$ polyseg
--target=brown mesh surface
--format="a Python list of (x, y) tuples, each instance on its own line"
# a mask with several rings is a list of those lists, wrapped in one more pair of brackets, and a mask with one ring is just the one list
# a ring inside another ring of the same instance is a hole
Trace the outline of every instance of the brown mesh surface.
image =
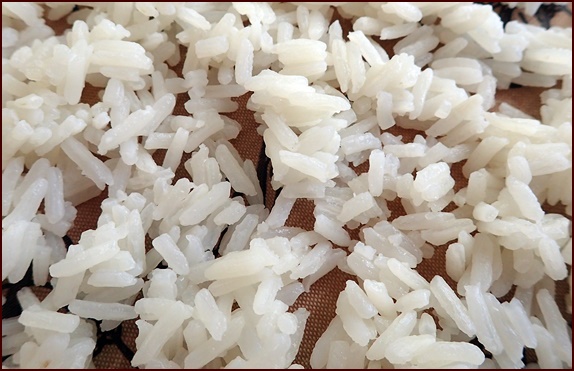
[[(336, 301), (339, 293), (345, 286), (345, 282), (355, 277), (335, 269), (314, 284), (309, 293), (302, 294), (291, 309), (307, 308), (310, 312), (300, 350), (295, 362), (309, 368), (309, 359), (315, 343), (335, 315)], [(93, 362), (97, 368), (130, 368), (129, 360), (135, 349), (135, 339), (137, 335), (135, 320), (125, 322), (115, 330), (107, 333), (98, 333), (98, 342)], [(262, 139), (256, 132), (257, 125), (251, 112), (244, 107), (249, 96), (245, 95), (237, 99), (240, 109), (228, 115), (242, 124), (242, 130), (237, 138), (231, 141), (243, 159), (252, 159), (257, 169), (261, 161), (266, 161), (261, 155)], [(566, 9), (552, 5), (544, 5), (535, 17), (526, 17), (518, 10), (511, 10), (499, 4), (494, 5), (503, 20), (516, 19), (534, 24), (572, 26), (571, 2)], [(539, 118), (540, 94), (543, 89), (516, 87), (508, 90), (497, 92), (497, 105), (505, 101), (534, 117)], [(105, 190), (101, 195), (78, 206), (78, 217), (68, 235), (75, 244), (83, 231), (95, 228), (97, 219), (100, 214), (100, 202), (108, 196)], [(456, 285), (445, 272), (445, 247), (439, 246), (431, 259), (425, 259), (416, 269), (426, 278), (430, 280), (436, 274), (443, 276), (451, 285)], [(286, 225), (301, 227), (307, 230), (314, 229), (313, 202), (301, 199), (296, 202)], [(17, 287), (25, 285), (3, 285), (3, 293), (9, 300), (3, 308), (7, 317), (16, 315), (14, 307), (19, 306), (12, 301)], [(556, 284), (557, 302), (571, 327), (571, 315), (566, 314), (564, 296), (568, 291), (566, 280)], [(453, 175), (457, 183), (456, 190), (464, 187), (467, 183), (460, 171), (461, 164), (454, 164)], [(85, 89), (82, 101), (88, 103), (98, 101), (97, 94), (98, 90), (89, 86)], [(271, 207), (276, 195), (267, 178), (265, 201), (267, 207)], [(391, 220), (405, 213), (399, 202), (389, 202), (389, 208), (392, 212)], [(186, 99), (186, 94), (180, 94), (174, 113), (180, 115), (188, 115), (183, 106)], [(390, 130), (393, 134), (401, 134), (406, 139), (414, 137), (415, 131), (395, 127)], [(59, 22), (53, 26), (60, 33), (67, 28), (65, 22)], [(181, 165), (176, 172), (176, 179), (188, 175)], [(564, 213), (562, 206), (546, 208), (546, 211)], [(34, 289), (42, 296), (46, 295), (48, 289)], [(527, 360), (532, 361), (534, 356), (532, 352), (527, 352)], [(163, 153), (158, 152), (153, 158), (163, 158)], [(267, 165), (267, 175), (272, 175), (272, 169)], [(184, 154), (182, 163), (189, 158), (189, 154)], [(389, 52), (393, 50), (385, 43), (385, 49)], [(342, 22), (343, 26), (349, 27), (349, 22)], [(358, 170), (366, 170), (368, 166), (362, 166)], [(350, 231), (355, 239), (357, 231)], [(175, 70), (181, 71), (181, 66)]]

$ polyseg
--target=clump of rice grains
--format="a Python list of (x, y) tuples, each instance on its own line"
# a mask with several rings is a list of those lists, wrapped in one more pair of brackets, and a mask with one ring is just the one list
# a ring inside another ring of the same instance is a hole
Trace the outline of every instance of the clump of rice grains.
[(114, 365), (105, 340), (132, 330), (120, 350), (129, 357), (127, 366), (147, 368), (406, 368), (471, 368), (572, 367), (571, 301), (572, 263), (572, 22), (546, 28), (507, 18), (512, 8), (526, 16), (548, 9), (566, 8), (566, 3), (514, 3), (493, 5), (466, 3), (2, 3), (2, 344), (3, 368), (88, 368)]

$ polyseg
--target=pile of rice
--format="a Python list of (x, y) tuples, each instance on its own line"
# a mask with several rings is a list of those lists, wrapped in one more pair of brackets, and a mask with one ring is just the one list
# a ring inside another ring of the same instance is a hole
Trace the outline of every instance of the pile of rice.
[[(316, 343), (309, 362), (313, 368), (459, 368), (524, 367), (523, 349), (534, 349), (539, 368), (572, 368), (572, 333), (555, 299), (563, 301), (571, 314), (572, 252), (572, 28), (545, 29), (512, 21), (505, 25), (489, 4), (457, 3), (2, 3), (2, 282), (19, 283), (31, 265), (34, 283), (54, 287), (42, 301), (28, 287), (17, 292), (22, 315), (2, 320), (3, 368), (92, 368), (97, 324), (104, 333), (133, 318), (139, 330), (132, 366), (147, 368), (303, 368), (295, 362), (310, 312), (289, 307), (334, 267), (355, 276), (338, 295), (335, 317)], [(227, 115), (239, 108), (236, 98), (246, 94), (273, 169), (271, 187), (282, 191), (268, 210), (255, 164), (242, 158), (232, 144), (242, 126)], [(496, 105), (495, 92), (513, 85), (540, 87), (540, 120), (506, 103)], [(62, 239), (74, 224), (78, 205), (104, 192), (98, 224), (67, 249)], [(312, 231), (285, 225), (297, 199), (311, 200), (314, 206)], [(416, 266), (432, 256), (435, 249), (446, 249), (446, 276), (424, 279)], [(101, 90), (96, 104), (86, 104), (82, 94), (87, 86)], [(555, 282), (568, 279), (570, 295), (555, 298)], [(59, 36), (47, 24), (65, 17), (70, 26)], [(508, 3), (532, 15), (542, 3)], [(412, 140), (396, 134), (395, 129), (417, 131)], [(390, 202), (400, 202), (405, 215), (391, 213)], [(174, 114), (176, 102), (185, 106), (186, 115)], [(455, 172), (463, 171), (465, 181), (455, 185)], [(184, 158), (185, 177), (174, 176)], [(549, 204), (563, 209), (562, 213), (545, 212)], [(382, 48), (380, 40), (395, 40), (391, 47)]]

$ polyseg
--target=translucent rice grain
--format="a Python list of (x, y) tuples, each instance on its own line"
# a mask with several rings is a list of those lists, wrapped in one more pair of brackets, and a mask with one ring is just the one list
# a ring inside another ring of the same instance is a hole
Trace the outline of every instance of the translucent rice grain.
[(131, 270), (136, 268), (136, 263), (132, 255), (129, 251), (122, 250), (110, 259), (95, 266), (90, 269), (92, 272), (103, 271), (114, 271), (123, 272)]
[(561, 280), (567, 277), (567, 268), (563, 258), (560, 253), (560, 248), (555, 240), (548, 238), (542, 238), (538, 244), (538, 251), (544, 265), (544, 272), (555, 281)]
[(424, 155), (426, 149), (424, 145), (419, 143), (407, 143), (405, 144), (385, 144), (384, 149), (386, 154), (391, 154), (395, 156), (400, 158), (409, 157), (420, 157)]
[(33, 278), (35, 285), (42, 286), (46, 284), (48, 280), (50, 260), (52, 252), (52, 249), (40, 243), (37, 247), (33, 260), (32, 269), (33, 267)]
[(246, 174), (251, 181), (254, 185), (256, 190), (256, 195), (252, 196), (246, 196), (247, 200), (251, 205), (258, 204), (263, 204), (264, 195), (262, 191), (261, 186), (258, 180), (257, 170), (255, 166), (251, 160), (247, 159), (243, 164), (243, 168)]
[(295, 64), (303, 64), (309, 62), (320, 61), (324, 60), (326, 45), (324, 42), (316, 40), (304, 39), (295, 39), (293, 40), (286, 41), (280, 44), (275, 44), (274, 51), (278, 56), (279, 61), (286, 65)]
[(48, 330), (63, 333), (72, 333), (78, 326), (80, 322), (80, 317), (72, 314), (67, 314), (50, 311), (42, 309), (38, 306), (34, 305), (26, 309), (24, 309), (18, 320), (22, 325), (29, 327)]
[(433, 75), (432, 69), (427, 69), (422, 71), (413, 89), (413, 109), (409, 115), (409, 119), (414, 119), (418, 117), (421, 113), (432, 81)]
[(419, 334), (423, 335), (424, 334), (431, 335), (436, 338), (436, 334), (437, 330), (435, 322), (433, 318), (430, 314), (426, 313), (422, 313), (420, 317), (418, 323), (418, 330)]
[(12, 140), (4, 143), (3, 150), (2, 167), (5, 168), (8, 160), (14, 156), (18, 151), (23, 144), (27, 142), (29, 138), (33, 135), (34, 131), (30, 124), (24, 120), (20, 120), (14, 127), (10, 132), (10, 136)]
[(468, 310), (443, 278), (439, 276), (435, 276), (431, 281), (430, 286), (430, 290), (448, 314), (455, 322), (460, 329), (462, 331), (469, 336), (473, 336), (476, 332), (476, 325), (469, 315)]
[(348, 156), (355, 153), (364, 151), (368, 150), (379, 149), (381, 148), (381, 144), (379, 140), (370, 133), (363, 134), (352, 135), (344, 137), (341, 141), (341, 148), (344, 154)]
[(355, 282), (350, 280), (346, 282), (345, 290), (349, 298), (349, 302), (354, 309), (361, 318), (368, 319), (372, 317), (377, 314), (377, 310), (370, 301), (366, 294), (363, 291)]
[(20, 221), (12, 224), (5, 229), (3, 229), (2, 238), (2, 278), (3, 282), (7, 278), (9, 274), (16, 266), (19, 260), (19, 258), (22, 252), (20, 248), (25, 232), (28, 227), (28, 222)]
[[(439, 38), (434, 35), (431, 28), (424, 24), (423, 26), (418, 28), (406, 37), (398, 42), (393, 48), (396, 54), (405, 53), (415, 57), (415, 64), (423, 66), (434, 58), (425, 57), (426, 54), (437, 47), (439, 43)], [(418, 64), (420, 59), (422, 58), (428, 61), (422, 64)]]
[(494, 272), (493, 272), (495, 264), (494, 257), (494, 249), (499, 248), (494, 246), (492, 238), (486, 234), (480, 233), (475, 236), (475, 245), (477, 248), (473, 249), (472, 258), (470, 269), (470, 285), (476, 285), (484, 292), (488, 290), (492, 284)]
[(195, 315), (204, 325), (214, 340), (220, 341), (228, 326), (227, 319), (225, 315), (218, 306), (208, 289), (202, 289), (196, 294), (194, 302), (195, 304)]
[(384, 283), (368, 279), (364, 281), (364, 288), (367, 295), (371, 302), (377, 309), (382, 315), (389, 316), (395, 314), (396, 310), (394, 307), (394, 302), (388, 293), (386, 287)]
[(87, 283), (95, 287), (126, 287), (135, 285), (137, 281), (135, 277), (128, 273), (124, 272), (103, 271), (93, 272), (87, 282)]
[(154, 247), (166, 261), (169, 267), (179, 274), (185, 275), (189, 273), (189, 266), (187, 260), (184, 255), (176, 244), (171, 237), (167, 234), (163, 234), (153, 240), (152, 244)]
[(463, 342), (445, 342), (437, 341), (426, 348), (426, 351), (416, 356), (415, 360), (420, 363), (432, 365), (432, 367), (443, 367), (456, 362), (463, 362), (475, 365), (482, 365), (485, 359), (484, 353), (476, 346), (472, 344)]
[(20, 202), (16, 206), (2, 221), (2, 227), (5, 228), (17, 221), (30, 221), (35, 216), (38, 209), (48, 190), (48, 183), (46, 179), (41, 178), (33, 182), (22, 195)]
[(120, 251), (116, 241), (104, 243), (82, 251), (76, 254), (71, 258), (68, 252), (66, 259), (54, 264), (50, 268), (50, 274), (54, 277), (68, 277), (82, 272), (98, 264), (111, 258)]
[(535, 350), (537, 355), (538, 363), (541, 368), (562, 368), (563, 365), (556, 351), (556, 341), (550, 333), (543, 327), (535, 323), (533, 326), (537, 341), (538, 346)]
[(571, 163), (567, 159), (568, 154), (572, 152), (566, 143), (556, 143), (534, 144), (535, 143), (528, 145), (525, 149), (524, 156), (529, 163), (532, 176), (548, 174), (564, 170), (571, 167)]
[(387, 263), (390, 270), (395, 276), (414, 290), (425, 289), (429, 288), (429, 283), (416, 271), (410, 268), (401, 262), (394, 258), (390, 258)]
[(284, 147), (289, 150), (293, 150), (297, 147), (298, 141), (298, 137), (293, 131), (285, 122), (281, 117), (270, 111), (263, 113), (262, 118), (269, 127), (274, 133)]
[(3, 217), (7, 215), (10, 209), (12, 202), (14, 191), (18, 182), (23, 171), (24, 165), (24, 157), (19, 157), (11, 160), (3, 170), (2, 175), (2, 215)]
[(58, 278), (58, 283), (46, 298), (43, 303), (45, 303), (47, 308), (56, 310), (68, 304), (75, 299), (79, 291), (84, 276), (84, 272), (68, 277), (64, 277)]
[(486, 293), (485, 299), (489, 306), (487, 308), (493, 320), (495, 326), (500, 336), (504, 351), (501, 355), (497, 355), (497, 360), (498, 358), (501, 365), (512, 364), (516, 367), (522, 367), (523, 345), (515, 331), (509, 326), (505, 315), (502, 311), (502, 307), (498, 299), (491, 294)]
[(415, 290), (401, 297), (396, 301), (395, 305), (396, 311), (403, 312), (411, 310), (418, 310), (423, 309), (429, 305), (430, 291), (426, 289), (419, 290)]
[(3, 337), (16, 334), (22, 332), (23, 332), (24, 328), (23, 325), (18, 322), (18, 318), (16, 317), (12, 317), (10, 318), (2, 319), (2, 335)]
[(365, 35), (362, 31), (358, 30), (353, 32), (349, 32), (347, 37), (351, 42), (356, 44), (359, 48), (362, 55), (368, 63), (372, 66), (383, 63), (383, 60), (373, 45)]
[(202, 221), (226, 202), (229, 196), (231, 187), (230, 182), (222, 182), (215, 185), (200, 199), (192, 203), (189, 208), (186, 208), (182, 213), (179, 218), (182, 225), (196, 225)]
[(302, 283), (296, 281), (292, 283), (282, 287), (278, 292), (275, 299), (283, 301), (287, 305), (292, 305), (301, 294), (305, 291)]
[(418, 22), (422, 18), (422, 14), (420, 9), (413, 5), (408, 3), (390, 3), (381, 5), (381, 9), (385, 12), (391, 14), (395, 14), (402, 19), (408, 22)]
[[(244, 250), (249, 244), (251, 236), (257, 227), (259, 220), (259, 216), (251, 213), (246, 215), (240, 223), (235, 226), (235, 229), (233, 229), (225, 235), (221, 245), (225, 246), (222, 253), (226, 254), (230, 252)], [(227, 239), (228, 233), (232, 233), (228, 241)]]
[(335, 74), (339, 83), (342, 92), (346, 92), (349, 88), (350, 76), (350, 68), (348, 64), (347, 51), (346, 45), (344, 41), (339, 39), (334, 39), (331, 44), (331, 47), (334, 58), (334, 66)]
[(292, 198), (287, 198), (280, 194), (276, 199), (273, 207), (269, 215), (265, 221), (269, 226), (271, 228), (278, 228), (284, 226), (291, 212), (292, 208), (295, 203), (296, 199)]
[(73, 55), (67, 67), (68, 69), (68, 73), (64, 87), (64, 96), (68, 104), (78, 104), (80, 101), (83, 89), (85, 85), (85, 78), (89, 65), (90, 52), (88, 44), (85, 40), (79, 40), (70, 48)]
[(45, 201), (45, 212), (49, 222), (52, 223), (56, 223), (61, 220), (64, 216), (63, 180), (61, 169), (55, 168), (51, 168), (47, 175), (46, 179), (49, 184), (48, 190)]
[(514, 199), (522, 214), (527, 218), (534, 221), (540, 221), (544, 214), (540, 204), (536, 196), (527, 184), (523, 183), (513, 176), (511, 175), (506, 178), (506, 185), (513, 199)]
[(195, 45), (195, 52), (198, 58), (208, 58), (216, 56), (225, 53), (229, 48), (229, 44), (228, 40), (226, 36), (217, 36), (215, 37), (209, 38), (198, 41)]
[(338, 220), (345, 223), (376, 206), (376, 202), (370, 192), (364, 192), (355, 196), (349, 200), (344, 203), (340, 213), (337, 217)]
[(458, 57), (456, 58), (448, 58), (437, 60), (430, 65), (432, 67), (436, 76), (455, 80), (458, 85), (470, 85), (482, 82), (483, 78), (480, 66), (476, 60)]
[(266, 261), (264, 257), (251, 250), (232, 252), (227, 254), (222, 258), (217, 260), (205, 270), (205, 277), (211, 280), (229, 278), (240, 277), (254, 274), (260, 271), (264, 268)]
[(107, 183), (107, 185), (112, 185), (114, 181), (112, 174), (109, 168), (103, 164), (103, 162), (94, 156), (87, 148), (74, 138), (69, 138), (60, 144), (62, 149), (69, 158), (76, 163), (83, 173), (95, 183), (98, 188), (103, 189)]
[(193, 9), (183, 6), (178, 8), (178, 10), (176, 13), (178, 18), (183, 21), (193, 26), (203, 30), (207, 31), (211, 29), (211, 23), (205, 19), (205, 17)]
[[(9, 282), (15, 283), (23, 279), (33, 259), (37, 252), (38, 248), (37, 244), (42, 235), (42, 232), (38, 223), (25, 222), (25, 230), (21, 230), (19, 226), (12, 231), (16, 232), (20, 231), (23, 233), (19, 245), (13, 245), (11, 249), (19, 249), (18, 258), (12, 270), (5, 273), (3, 270), (3, 277), (6, 273)], [(10, 238), (5, 241), (9, 244), (16, 242)], [(3, 236), (3, 243), (4, 241), (4, 234)]]
[(339, 174), (334, 164), (326, 163), (316, 158), (298, 153), (284, 150), (279, 150), (279, 157), (282, 162), (289, 167), (294, 169), (310, 177), (315, 178), (322, 182), (325, 182)]
[(283, 285), (282, 280), (278, 277), (271, 277), (264, 280), (258, 285), (257, 291), (253, 300), (253, 310), (257, 315), (262, 315), (268, 312), (271, 306), (274, 301), (278, 291), (280, 290)]
[(368, 177), (369, 191), (375, 198), (381, 195), (383, 191), (383, 184), (385, 164), (385, 156), (383, 151), (379, 150), (373, 150), (369, 156), (369, 166)]
[(569, 57), (568, 50), (560, 48), (528, 48), (525, 53), (522, 65), (524, 69), (543, 75), (560, 75), (569, 73), (561, 71), (568, 71), (569, 65), (571, 65), (571, 60)]
[(365, 320), (355, 315), (356, 312), (350, 304), (349, 299), (345, 291), (344, 291), (338, 296), (336, 313), (340, 316), (343, 323), (343, 326), (348, 335), (357, 343), (362, 346), (366, 346), (370, 340), (376, 338), (376, 330), (372, 321)]
[(217, 147), (215, 152), (215, 156), (223, 172), (229, 180), (234, 189), (239, 192), (252, 196), (256, 194), (256, 190), (255, 187), (243, 169), (226, 146), (222, 144)]
[(383, 359), (386, 355), (386, 351), (390, 344), (394, 342), (398, 338), (410, 335), (410, 334), (416, 325), (416, 312), (412, 311), (405, 312), (396, 317), (383, 333), (375, 340), (369, 348), (366, 354), (367, 359), (374, 360)]
[(142, 278), (137, 278), (134, 285), (121, 288), (115, 288), (111, 290), (102, 289), (88, 295), (83, 299), (87, 300), (101, 302), (120, 302), (127, 299), (132, 298), (140, 292), (144, 285)]
[(187, 153), (191, 152), (198, 148), (205, 140), (225, 127), (222, 119), (217, 115), (217, 117), (205, 117), (205, 120), (202, 119), (202, 121), (209, 121), (209, 124), (205, 124), (198, 129), (193, 131), (189, 136), (188, 141), (184, 150)]
[(514, 330), (520, 337), (522, 342), (528, 347), (533, 349), (537, 347), (537, 343), (532, 324), (529, 319), (523, 306), (518, 299), (514, 298), (508, 302), (503, 304), (503, 309), (509, 322)]
[(164, 312), (163, 316), (157, 321), (153, 327), (142, 340), (131, 362), (133, 366), (141, 365), (146, 363), (157, 357), (164, 345), (183, 323), (187, 319), (191, 317), (190, 311), (186, 310), (185, 305), (180, 302), (174, 302), (172, 306)]
[(30, 109), (36, 109), (40, 108), (43, 104), (44, 102), (43, 98), (35, 94), (30, 94), (26, 96), (18, 99), (14, 100), (14, 105), (19, 108)]
[(293, 269), (289, 277), (293, 279), (303, 278), (308, 276), (318, 271), (322, 264), (324, 264), (327, 259), (325, 258), (329, 255), (331, 247), (329, 243), (323, 242), (319, 243), (312, 249), (302, 258), (301, 263), (297, 267)]
[(566, 321), (561, 314), (559, 309), (555, 301), (547, 289), (540, 289), (536, 295), (537, 302), (543, 315), (546, 326), (549, 332), (555, 340), (555, 353), (557, 353), (561, 360), (570, 366), (572, 363), (572, 342), (568, 332)]
[(447, 164), (443, 162), (429, 165), (424, 169), (418, 172), (414, 181), (413, 186), (416, 191), (420, 192), (423, 199), (427, 201), (436, 201), (447, 193), (454, 185), (454, 180), (450, 174), (450, 169)]
[[(166, 310), (167, 310), (174, 304), (174, 300), (163, 298), (147, 297), (136, 301), (134, 308), (135, 312), (139, 315), (141, 319), (148, 321), (155, 321), (162, 317)], [(193, 307), (187, 305), (186, 310), (193, 312)]]
[(184, 149), (188, 141), (189, 131), (182, 128), (178, 128), (168, 149), (164, 158), (163, 167), (168, 168), (175, 172), (181, 161)]
[(122, 321), (137, 318), (133, 306), (119, 303), (101, 303), (82, 300), (73, 300), (68, 306), (70, 312), (84, 318), (92, 318), (98, 320), (113, 320)]
[(484, 298), (484, 294), (480, 292), (480, 288), (476, 286), (465, 286), (468, 309), (470, 316), (476, 327), (476, 332), (477, 338), (486, 346), (484, 347), (494, 354), (499, 354), (504, 349), (499, 335), (495, 327), (491, 316), (488, 311), (483, 310), (488, 307)]
[(349, 342), (341, 340), (336, 340), (331, 343), (327, 363), (325, 367), (331, 369), (340, 366), (344, 367), (348, 362), (351, 355), (350, 346)]
[(426, 352), (430, 345), (434, 344), (436, 340), (434, 336), (428, 335), (412, 335), (399, 338), (387, 346), (385, 353), (386, 358), (391, 362), (395, 364), (403, 364), (408, 362), (418, 355)]
[(494, 221), (498, 215), (499, 211), (493, 206), (489, 204), (485, 203), (481, 201), (477, 204), (473, 210), (473, 217), (479, 221), (490, 222)]
[(221, 225), (225, 224), (230, 225), (235, 223), (240, 220), (245, 213), (246, 209), (244, 205), (237, 201), (232, 201), (229, 205), (219, 212), (214, 218), (214, 223), (217, 225)]
[(212, 338), (203, 343), (193, 350), (185, 357), (184, 364), (184, 368), (200, 368), (206, 365), (211, 361), (235, 345), (237, 342), (245, 325), (245, 319), (241, 316), (235, 316), (230, 322), (227, 332), (220, 342)]
[(318, 340), (315, 346), (311, 355), (310, 362), (313, 368), (318, 368), (325, 367), (328, 361), (330, 343), (335, 340), (343, 338), (344, 332), (343, 326), (340, 317), (336, 316), (331, 320), (329, 325), (325, 331)]
[(28, 287), (24, 287), (16, 293), (16, 297), (19, 304), (22, 309), (27, 309), (34, 306), (40, 306), (41, 302), (31, 289)]
[(347, 232), (343, 229), (341, 225), (333, 220), (324, 215), (320, 214), (316, 215), (314, 229), (315, 231), (339, 246), (348, 246), (351, 240)]
[(485, 167), (493, 157), (509, 143), (508, 139), (502, 137), (490, 136), (483, 139), (472, 153), (463, 167), (463, 172), (466, 176), (470, 175), (474, 171)]
[(113, 128), (105, 132), (98, 147), (98, 151), (100, 154), (104, 154), (108, 151), (118, 147), (122, 142), (127, 140), (134, 136), (143, 135), (149, 128), (149, 126), (152, 122), (155, 112), (152, 107), (149, 106), (144, 109), (138, 110), (130, 114), (122, 123), (112, 127)]
[(237, 290), (248, 287), (255, 284), (260, 282), (270, 276), (270, 272), (266, 267), (264, 269), (254, 274), (238, 277), (217, 280), (212, 283), (208, 286), (209, 291), (213, 294), (214, 297), (220, 297), (231, 293)]
[(453, 243), (448, 246), (445, 257), (446, 261), (446, 270), (448, 275), (454, 280), (458, 282), (462, 276), (465, 270), (466, 262), (466, 258), (465, 247), (460, 243)]
[(278, 316), (277, 325), (280, 331), (287, 335), (291, 335), (295, 334), (298, 328), (298, 323), (297, 318), (294, 314), (288, 313), (284, 313)]
[(163, 92), (161, 96), (153, 103), (152, 108), (153, 115), (151, 121), (145, 129), (143, 134), (148, 135), (158, 129), (158, 128), (167, 117), (173, 112), (176, 102), (176, 98), (174, 94)]
[(254, 50), (252, 43), (247, 39), (243, 39), (237, 53), (235, 69), (235, 81), (241, 85), (245, 83), (248, 79), (252, 77), (253, 70)]

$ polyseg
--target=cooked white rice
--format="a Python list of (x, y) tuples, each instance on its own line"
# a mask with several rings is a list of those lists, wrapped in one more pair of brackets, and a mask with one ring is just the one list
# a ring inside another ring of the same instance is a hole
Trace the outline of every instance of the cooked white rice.
[[(97, 320), (104, 333), (133, 318), (138, 329), (132, 366), (146, 368), (302, 368), (296, 361), (310, 311), (292, 307), (300, 295), (313, 290), (313, 284), (336, 267), (355, 276), (338, 295), (334, 317), (314, 346), (309, 363), (314, 368), (473, 368), (572, 367), (572, 334), (555, 297), (555, 282), (567, 279), (571, 290), (565, 299), (569, 314), (572, 308), (572, 28), (543, 28), (510, 21), (505, 26), (491, 5), (462, 3), (32, 3), (2, 3), (2, 280), (11, 284), (21, 281), (31, 264), (34, 285), (52, 284), (52, 290), (42, 301), (27, 287), (17, 292), (21, 315), (2, 319), (3, 368), (93, 368)], [(238, 109), (236, 98), (246, 94), (273, 169), (271, 187), (282, 191), (268, 210), (256, 167), (233, 147), (242, 125), (225, 115)], [(497, 99), (496, 92), (513, 84), (543, 88), (539, 119)], [(62, 241), (74, 223), (78, 205), (107, 191), (95, 229), (84, 231), (77, 242), (66, 249)], [(288, 220), (299, 198), (314, 204), (312, 231), (289, 226)], [(416, 267), (435, 253), (445, 249), (445, 277), (423, 278)], [(533, 16), (543, 3), (505, 3)], [(84, 102), (88, 84), (101, 91), (92, 105)], [(538, 363), (523, 364), (524, 348), (535, 350)], [(50, 25), (59, 20), (70, 25), (60, 36)], [(334, 11), (352, 27), (332, 21)], [(405, 214), (397, 215), (390, 203), (403, 206)], [(417, 135), (393, 136), (394, 128)], [(166, 152), (162, 163), (154, 154), (159, 150)], [(379, 40), (397, 40), (392, 48)], [(515, 287), (514, 299), (504, 297)]]

